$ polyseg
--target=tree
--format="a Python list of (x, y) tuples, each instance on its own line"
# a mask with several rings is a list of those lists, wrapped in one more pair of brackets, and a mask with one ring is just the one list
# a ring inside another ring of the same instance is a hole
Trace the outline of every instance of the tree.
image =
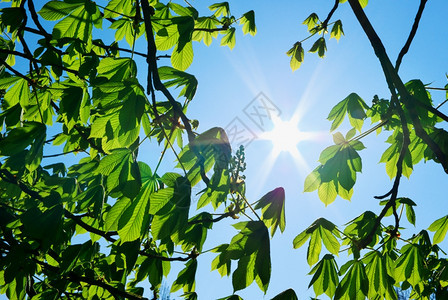
[[(211, 250), (216, 255), (211, 267), (222, 275), (232, 276), (233, 291), (242, 290), (255, 281), (264, 293), (268, 289), (271, 272), (270, 242), (274, 234), (285, 229), (285, 191), (280, 187), (268, 192), (254, 203), (247, 199), (244, 172), (246, 168), (244, 147), (232, 152), (225, 130), (216, 127), (197, 134), (198, 122), (187, 117), (187, 108), (195, 95), (198, 83), (194, 76), (185, 72), (193, 61), (193, 41), (209, 45), (218, 36), (222, 46), (234, 47), (236, 29), (240, 24), (244, 34), (256, 34), (254, 11), (250, 11), (237, 18), (231, 14), (228, 2), (210, 5), (211, 16), (200, 16), (198, 10), (188, 3), (149, 1), (109, 1), (104, 6), (89, 0), (50, 1), (37, 11), (32, 0), (20, 0), (1, 10), (1, 116), (0, 215), (1, 290), (9, 299), (158, 298), (163, 279), (170, 271), (171, 263), (186, 263), (171, 288), (172, 293), (182, 289), (185, 299), (198, 299), (195, 284), (197, 264), (205, 250), (203, 245), (214, 224), (225, 219), (245, 219), (232, 224), (239, 233)], [(398, 196), (401, 175), (409, 176), (413, 166), (422, 160), (431, 160), (448, 170), (447, 132), (438, 126), (448, 119), (432, 102), (426, 86), (418, 79), (404, 84), (398, 74), (401, 62), (415, 36), (426, 1), (422, 0), (410, 35), (394, 66), (363, 10), (367, 0), (347, 0), (369, 39), (382, 67), (391, 95), (390, 99), (376, 99), (371, 107), (354, 92), (331, 109), (328, 119), (332, 122), (331, 131), (336, 130), (347, 115), (353, 129), (346, 134), (334, 133), (334, 144), (321, 152), (319, 165), (305, 180), (305, 192), (317, 190), (320, 200), (329, 205), (338, 196), (350, 200), (361, 164), (362, 137), (376, 131), (392, 132), (388, 140), (391, 145), (382, 156), (388, 175), (395, 180), (389, 193), (378, 197), (383, 208), (379, 216), (368, 210), (342, 228), (321, 217), (294, 238), (293, 247), (302, 247), (309, 239), (307, 260), (312, 268), (311, 284), (317, 296), (324, 294), (337, 299), (380, 298), (397, 299), (396, 286), (404, 290), (412, 287), (412, 298), (446, 297), (448, 283), (447, 262), (437, 244), (443, 240), (448, 229), (448, 216), (436, 220), (428, 230), (436, 232), (432, 241), (426, 229), (408, 238), (401, 237), (400, 219), (405, 208), (408, 222), (415, 223), (414, 200)], [(341, 38), (342, 20), (332, 21), (341, 1), (337, 1), (323, 22), (314, 12), (305, 21), (311, 37), (318, 37), (309, 50), (323, 57), (326, 51), (326, 38), (331, 25), (330, 37)], [(141, 151), (146, 144), (159, 144), (163, 151), (156, 165), (150, 166), (141, 159)], [(293, 71), (303, 62), (305, 38), (288, 51)], [(175, 156), (177, 171), (161, 172), (160, 165), (169, 152)], [(341, 248), (345, 244), (352, 259), (339, 268), (335, 257)], [(200, 182), (205, 184), (195, 210), (191, 204), (192, 188)], [(293, 289), (287, 289), (273, 299), (298, 299)], [(377, 125), (361, 133), (362, 123), (369, 118)], [(42, 160), (51, 156), (60, 160), (48, 165)], [(149, 280), (151, 291), (144, 290), (140, 284)], [(136, 51), (137, 42), (145, 45), (147, 51)], [(178, 87), (182, 103), (172, 95)], [(320, 258), (322, 243), (328, 252)], [(223, 299), (242, 299), (235, 294)], [(106, 22), (110, 29), (100, 31)], [(389, 215), (393, 224), (385, 223)]]

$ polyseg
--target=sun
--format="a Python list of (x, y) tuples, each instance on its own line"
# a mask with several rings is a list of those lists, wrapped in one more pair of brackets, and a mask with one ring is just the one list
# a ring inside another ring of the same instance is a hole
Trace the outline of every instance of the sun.
[(271, 141), (273, 145), (273, 153), (275, 157), (282, 152), (286, 152), (296, 157), (298, 150), (297, 146), (300, 141), (308, 138), (306, 132), (301, 132), (298, 128), (297, 120), (293, 119), (286, 121), (277, 117), (272, 120), (274, 125), (272, 130), (264, 133), (261, 136), (262, 139)]

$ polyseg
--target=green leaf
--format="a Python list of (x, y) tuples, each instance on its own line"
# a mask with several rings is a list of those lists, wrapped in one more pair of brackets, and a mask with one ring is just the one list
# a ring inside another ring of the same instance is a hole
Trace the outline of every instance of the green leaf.
[(318, 264), (313, 268), (309, 274), (314, 274), (312, 278), (308, 287), (313, 286), (314, 291), (317, 297), (318, 296), (325, 293), (331, 298), (334, 296), (339, 280), (337, 272), (337, 266), (333, 255), (326, 254)]
[(267, 227), (271, 227), (271, 237), (275, 234), (276, 229), (279, 227), (282, 233), (285, 228), (285, 193), (284, 189), (280, 187), (273, 190), (274, 191), (269, 192), (260, 199), (254, 208), (257, 209), (262, 208), (262, 218)]
[(192, 38), (192, 40), (200, 42), (201, 41), (203, 41), (205, 45), (210, 46), (212, 42), (213, 38), (217, 38), (218, 34), (218, 31), (214, 30), (216, 29), (222, 26), (222, 25), (217, 19), (209, 17), (201, 17), (196, 20), (195, 27), (197, 29), (204, 29), (202, 30), (197, 30), (193, 31)]
[(154, 215), (155, 214), (168, 203), (173, 200), (172, 199), (174, 194), (174, 188), (164, 188), (166, 189), (161, 189), (154, 193), (150, 195), (150, 206), (149, 213)]
[(317, 14), (313, 13), (312, 13), (304, 20), (303, 24), (307, 25), (308, 29), (309, 30), (310, 30), (317, 26), (316, 25), (320, 22)]
[(141, 184), (141, 177), (137, 162), (134, 161), (132, 151), (128, 149), (117, 149), (112, 151), (110, 155), (108, 155), (101, 160), (96, 172), (107, 176), (106, 185), (108, 192), (115, 192), (119, 191), (129, 198), (133, 198), (139, 193)]
[(362, 8), (365, 8), (367, 6), (368, 2), (368, 0), (359, 0), (359, 2)]
[(227, 46), (231, 49), (233, 49), (236, 43), (235, 32), (236, 32), (235, 28), (231, 27), (225, 31), (225, 35), (222, 37), (220, 46)]
[[(53, 36), (55, 39), (70, 38), (76, 38), (82, 41), (86, 42), (91, 41), (93, 24), (95, 23), (95, 25), (101, 24), (102, 19), (101, 14), (98, 8), (95, 3), (88, 0), (75, 0), (76, 6), (66, 17), (54, 26), (53, 31)], [(57, 17), (56, 15), (51, 17)]]
[(181, 71), (184, 71), (190, 66), (193, 61), (193, 55), (194, 57), (192, 43), (193, 42), (189, 42), (187, 43), (181, 47), (180, 47), (178, 43), (173, 51), (171, 58), (171, 62), (174, 68), (175, 68)]
[(298, 300), (298, 298), (294, 290), (290, 288), (284, 291), (277, 295), (273, 298), (270, 300)]
[(185, 96), (187, 100), (192, 100), (196, 92), (198, 83), (197, 79), (192, 75), (167, 66), (163, 66), (158, 69), (159, 75), (161, 80), (168, 80), (163, 83), (167, 87), (171, 87), (173, 86), (177, 88), (183, 86), (183, 89), (180, 91), (179, 96)]
[(322, 240), (319, 229), (316, 232), (315, 230), (311, 236), (309, 245), (307, 253), (307, 261), (310, 266), (314, 265), (315, 263), (319, 261), (319, 255), (321, 251), (322, 245)]
[(100, 61), (99, 65), (97, 68), (98, 76), (103, 76), (112, 81), (116, 81), (120, 82), (131, 77), (136, 77), (136, 71), (137, 67), (134, 61), (128, 58), (116, 58), (106, 57)]
[(246, 12), (240, 19), (240, 24), (244, 26), (243, 27), (242, 29), (244, 34), (250, 33), (253, 37), (255, 35), (257, 31), (255, 23), (255, 15), (253, 10)]
[[(377, 217), (372, 211), (367, 211), (362, 214), (354, 219), (350, 221), (344, 230), (344, 233), (347, 235), (356, 237), (360, 239), (364, 239), (372, 230), (374, 228)], [(374, 233), (372, 241), (368, 246), (373, 246), (377, 243), (379, 238), (381, 235), (381, 231), (378, 227)]]
[(154, 194), (151, 198), (151, 211), (156, 213), (154, 216), (151, 226), (152, 233), (155, 239), (162, 239), (176, 233), (176, 231), (180, 228), (182, 232), (188, 229), (184, 226), (188, 221), (188, 215), (191, 202), (191, 186), (189, 181), (184, 177), (177, 177), (173, 183), (173, 187), (160, 190), (164, 192)]
[(130, 16), (132, 12), (133, 8), (132, 0), (111, 0), (109, 2), (104, 10), (104, 18), (116, 18), (122, 16), (120, 15), (125, 15)]
[(55, 21), (60, 19), (68, 15), (74, 10), (77, 8), (79, 8), (83, 1), (74, 1), (70, 2), (62, 1), (48, 1), (42, 8), (38, 13), (43, 19), (51, 21)]
[(232, 225), (237, 229), (241, 231), (233, 237), (229, 245), (225, 244), (218, 247), (214, 252), (222, 252), (214, 260), (212, 264), (212, 269), (218, 269), (222, 275), (230, 273), (230, 260), (238, 260), (238, 266), (232, 276), (232, 282), (234, 291), (243, 289), (251, 284), (255, 280), (262, 291), (266, 292), (269, 284), (271, 272), (270, 245), (269, 233), (267, 228), (262, 221), (248, 221), (239, 223)]
[(104, 191), (102, 185), (90, 185), (86, 190), (75, 197), (74, 200), (77, 204), (77, 206), (81, 211), (85, 211), (90, 210), (91, 206), (93, 206), (93, 213), (95, 216), (99, 216), (101, 211), (103, 207), (104, 195)]
[(224, 2), (220, 3), (216, 3), (209, 6), (210, 11), (214, 11), (214, 14), (212, 14), (216, 17), (220, 17), (221, 15), (228, 16), (230, 15), (229, 3), (227, 2)]
[(440, 218), (435, 221), (429, 226), (428, 230), (435, 232), (433, 240), (433, 244), (437, 244), (442, 242), (444, 239), (448, 230), (448, 214), (447, 216)]
[(346, 143), (346, 141), (344, 137), (340, 132), (337, 132), (333, 134), (333, 140), (336, 145), (341, 145), (345, 143)]
[[(193, 144), (188, 144), (179, 155), (180, 159), (180, 162), (176, 167), (181, 167), (180, 163), (188, 170), (188, 178), (192, 186), (196, 185), (201, 180), (201, 176), (200, 172), (202, 163), (205, 172), (208, 172), (215, 164), (214, 177), (216, 174), (216, 180), (212, 178), (213, 182), (213, 188), (216, 189), (222, 188), (224, 194), (228, 193), (228, 186), (227, 182), (228, 176), (222, 176), (228, 169), (231, 156), (231, 147), (227, 135), (223, 129), (218, 127), (214, 127), (197, 136)], [(198, 161), (197, 152), (201, 155), (203, 159), (202, 161)], [(195, 151), (192, 150), (194, 146)]]
[(187, 16), (192, 17), (195, 19), (199, 18), (198, 17), (198, 12), (194, 7), (190, 6), (185, 7), (176, 3), (172, 2), (170, 2), (169, 5), (170, 9), (180, 16)]
[(146, 234), (149, 229), (149, 212), (150, 196), (154, 191), (154, 187), (151, 181), (146, 181), (142, 186), (140, 191), (134, 200), (132, 200), (131, 204), (125, 209), (118, 222), (118, 233), (120, 237), (122, 243), (129, 242), (136, 240), (142, 237)]
[(334, 224), (324, 218), (320, 218), (317, 220), (304, 231), (295, 237), (293, 244), (294, 248), (298, 248), (302, 246), (309, 238), (311, 238), (308, 249), (307, 256), (308, 263), (311, 265), (315, 264), (319, 260), (319, 256), (322, 246), (322, 241), (325, 246), (327, 250), (336, 255), (338, 255), (340, 245), (337, 239), (340, 237), (337, 228)]
[(334, 232), (336, 227), (332, 224), (334, 228), (330, 230), (323, 227), (319, 227), (321, 237), (323, 242), (323, 243), (328, 251), (333, 254), (338, 255), (340, 247), (340, 244), (336, 238)]
[(416, 206), (416, 203), (411, 200), (412, 199), (406, 198), (400, 198), (399, 197), (398, 202), (404, 204), (406, 209), (406, 216), (408, 221), (415, 226), (416, 218), (415, 212), (413, 206)]
[[(390, 136), (387, 140), (387, 142), (392, 144), (382, 155), (380, 161), (386, 164), (386, 172), (392, 180), (396, 176), (397, 168), (397, 163), (399, 159), (403, 141), (403, 135), (401, 132), (395, 131), (393, 135)], [(402, 174), (409, 178), (413, 170), (412, 160), (411, 155), (407, 148), (405, 155), (402, 165)]]
[(395, 265), (395, 270), (394, 279), (399, 282), (407, 280), (412, 286), (414, 286), (421, 282), (424, 270), (423, 265), (425, 263), (418, 245), (412, 244), (407, 245), (403, 246), (401, 250), (402, 252), (401, 256), (396, 260)]
[(339, 127), (344, 119), (346, 113), (349, 117), (350, 124), (360, 132), (364, 121), (366, 117), (365, 111), (368, 107), (363, 100), (356, 93), (352, 93), (336, 105), (330, 112), (327, 118), (328, 120), (333, 121), (330, 130), (332, 131)]
[(255, 265), (256, 255), (252, 254), (252, 255), (243, 257), (238, 261), (238, 265), (232, 275), (232, 283), (234, 290), (234, 292), (245, 288), (251, 284), (254, 280), (255, 276)]
[(379, 251), (371, 251), (364, 256), (363, 260), (366, 265), (366, 274), (369, 281), (369, 287), (368, 298), (371, 299), (387, 297), (386, 296), (389, 290), (394, 288), (393, 287), (394, 280), (388, 275), (387, 270), (386, 262)]
[(366, 275), (364, 266), (361, 261), (354, 261), (349, 270), (340, 283), (336, 289), (334, 299), (359, 300), (364, 300), (368, 294), (369, 288), (369, 281)]
[(105, 222), (104, 227), (105, 231), (117, 231), (118, 229), (119, 220), (126, 210), (131, 204), (131, 199), (127, 198), (121, 198), (123, 199), (118, 199), (112, 207), (107, 213), (105, 217)]
[(28, 103), (31, 96), (30, 89), (27, 80), (14, 78), (15, 80), (12, 82), (16, 82), (12, 87), (8, 89), (8, 90), (4, 96), (4, 98), (6, 102), (9, 107), (12, 107), (19, 103), (20, 103), (22, 107), (25, 107), (27, 103)]
[[(31, 154), (28, 154), (26, 160), (30, 163), (37, 164), (36, 158), (40, 163), (39, 156), (41, 159), (42, 151), (42, 139), (45, 140), (46, 127), (44, 124), (35, 122), (24, 122), (22, 127), (15, 128), (8, 132), (4, 138), (0, 140), (0, 155), (6, 156), (10, 156), (15, 154), (23, 150), (29, 146), (34, 149)], [(34, 142), (38, 145), (33, 146)]]
[(319, 170), (318, 172), (319, 167), (318, 167), (312, 171), (306, 178), (304, 184), (304, 192), (311, 192), (317, 189), (321, 183), (321, 180)]
[[(362, 8), (365, 8), (367, 6), (368, 2), (368, 0), (359, 0), (359, 2)], [(348, 0), (339, 0), (339, 3), (344, 3)]]
[(184, 292), (190, 292), (194, 291), (195, 287), (195, 278), (197, 267), (197, 260), (192, 259), (194, 260), (189, 260), (186, 264), (184, 269), (180, 271), (177, 278), (173, 283), (171, 287), (170, 293), (174, 293), (182, 287)]
[(300, 42), (296, 42), (291, 49), (290, 48), (286, 54), (291, 57), (290, 64), (291, 69), (294, 71), (298, 69), (303, 61), (304, 57), (304, 50), (301, 43)]
[(327, 49), (326, 47), (326, 43), (325, 38), (322, 37), (315, 41), (315, 42), (312, 46), (309, 52), (313, 53), (317, 52), (319, 57), (323, 58)]
[[(58, 241), (53, 238), (62, 230), (61, 226), (63, 221), (63, 209), (61, 205), (54, 205), (54, 206), (42, 212), (42, 211), (37, 208), (29, 208), (26, 212), (22, 214), (20, 218), (23, 224), (23, 232), (29, 237), (38, 241), (42, 248), (47, 249), (54, 243)], [(37, 223), (40, 226), (36, 226)]]
[(339, 40), (342, 34), (343, 35), (344, 35), (343, 28), (342, 29), (342, 24), (341, 20), (337, 20), (334, 24), (332, 28), (330, 38), (336, 38), (336, 40)]
[(337, 194), (336, 187), (333, 180), (328, 182), (321, 182), (318, 189), (318, 194), (320, 199), (326, 206), (332, 203), (336, 198)]
[(162, 28), (161, 30), (157, 31), (157, 34), (155, 38), (156, 48), (161, 51), (165, 51), (170, 49), (175, 46), (178, 41), (179, 37), (179, 32), (177, 26), (173, 25), (174, 26), (167, 26)]

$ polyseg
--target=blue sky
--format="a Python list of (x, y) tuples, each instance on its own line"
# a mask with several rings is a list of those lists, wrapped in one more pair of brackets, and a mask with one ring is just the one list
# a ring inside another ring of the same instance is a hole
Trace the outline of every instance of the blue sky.
[[(258, 32), (255, 37), (238, 35), (236, 47), (231, 51), (216, 44), (209, 47), (195, 44), (195, 60), (188, 71), (196, 75), (199, 82), (198, 92), (189, 109), (189, 117), (200, 119), (200, 131), (215, 126), (226, 127), (236, 116), (257, 133), (261, 132), (244, 113), (244, 109), (262, 91), (281, 111), (281, 117), (288, 121), (299, 106), (302, 117), (298, 125), (300, 131), (320, 133), (317, 139), (300, 142), (297, 147), (311, 170), (315, 168), (320, 152), (332, 143), (327, 116), (332, 107), (352, 92), (357, 92), (369, 105), (374, 95), (388, 99), (389, 95), (380, 65), (347, 3), (341, 5), (332, 20), (342, 19), (345, 34), (338, 43), (334, 38), (327, 43), (328, 52), (323, 60), (311, 53), (305, 53), (305, 61), (299, 70), (293, 73), (289, 67), (289, 58), (284, 54), (294, 42), (307, 37), (306, 26), (300, 24), (311, 12), (315, 12), (324, 20), (334, 1), (240, 1), (231, 3), (231, 12), (237, 16), (254, 8)], [(311, 278), (305, 275), (311, 270), (306, 261), (306, 247), (296, 250), (292, 248), (292, 239), (319, 217), (324, 217), (341, 226), (368, 209), (378, 214), (381, 210), (373, 196), (383, 194), (391, 188), (392, 183), (385, 172), (384, 164), (378, 164), (382, 153), (388, 146), (385, 141), (389, 134), (385, 132), (378, 137), (374, 134), (362, 140), (367, 149), (360, 152), (363, 162), (363, 172), (359, 176), (351, 202), (339, 198), (327, 208), (318, 198), (317, 193), (303, 193), (303, 181), (309, 170), (296, 164), (289, 153), (281, 153), (271, 168), (267, 168), (272, 142), (257, 139), (247, 147), (247, 197), (253, 201), (279, 185), (286, 189), (286, 230), (283, 235), (276, 235), (271, 243), (272, 274), (270, 287), (265, 297), (255, 284), (237, 294), (246, 299), (268, 299), (288, 288), (294, 288), (300, 300), (313, 295), (312, 289), (306, 289)], [(436, 87), (443, 87), (446, 83), (445, 73), (448, 69), (447, 51), (448, 45), (446, 38), (448, 31), (443, 14), (448, 8), (447, 1), (428, 1), (416, 38), (401, 66), (400, 74), (405, 82), (417, 78)], [(405, 223), (408, 230), (402, 234), (409, 236), (427, 227), (436, 219), (446, 215), (444, 186), (447, 178), (440, 167), (429, 162), (416, 165), (411, 178), (402, 180), (399, 195), (408, 197), (417, 202), (417, 227)], [(407, 38), (418, 7), (418, 1), (396, 1), (376, 0), (369, 3), (365, 10), (382, 40), (393, 63)], [(221, 279), (217, 272), (209, 273), (210, 265), (206, 260), (213, 259), (215, 255), (205, 255), (199, 263), (197, 289), (200, 299), (211, 299), (232, 294), (231, 279)], [(236, 231), (226, 224), (217, 225), (209, 234), (210, 244), (228, 242)], [(445, 101), (445, 93), (434, 91), (432, 95), (435, 104)], [(345, 134), (350, 128), (348, 122), (339, 129)], [(307, 51), (315, 40), (311, 39), (303, 46)], [(348, 255), (344, 252), (340, 254), (342, 263)], [(363, 130), (370, 128), (369, 122), (365, 122)]]
[[(326, 118), (332, 107), (352, 92), (357, 92), (369, 105), (374, 94), (388, 99), (389, 95), (379, 63), (347, 3), (341, 5), (332, 20), (342, 19), (345, 35), (337, 43), (335, 39), (328, 40), (326, 57), (322, 59), (311, 53), (305, 53), (305, 61), (297, 72), (292, 73), (286, 51), (297, 41), (307, 37), (306, 26), (301, 24), (311, 12), (315, 12), (324, 20), (334, 1), (299, 0), (301, 1), (261, 1), (235, 1), (230, 3), (231, 13), (238, 17), (253, 8), (258, 31), (256, 36), (242, 35), (240, 28), (237, 29), (237, 44), (233, 50), (220, 46), (217, 40), (209, 47), (194, 43), (195, 60), (187, 72), (194, 74), (199, 82), (197, 93), (189, 108), (188, 118), (200, 120), (199, 133), (215, 126), (226, 128), (236, 117), (258, 136), (263, 132), (245, 115), (244, 110), (261, 92), (279, 109), (281, 119), (288, 120), (297, 112), (302, 116), (298, 124), (299, 131), (317, 133), (314, 139), (301, 142), (296, 146), (306, 164), (298, 164), (289, 153), (281, 153), (275, 160), (271, 155), (273, 146), (270, 141), (255, 139), (246, 149), (247, 168), (246, 172), (247, 196), (250, 202), (257, 200), (267, 192), (279, 186), (286, 189), (286, 231), (275, 236), (271, 243), (272, 276), (269, 290), (265, 297), (255, 284), (237, 293), (245, 299), (269, 299), (285, 289), (294, 288), (300, 300), (313, 295), (313, 290), (307, 288), (311, 276), (306, 276), (310, 269), (306, 262), (306, 247), (294, 251), (292, 239), (319, 217), (324, 217), (341, 226), (367, 209), (379, 213), (380, 208), (373, 196), (383, 194), (389, 190), (392, 184), (385, 172), (384, 164), (378, 163), (382, 153), (388, 146), (384, 142), (389, 134), (371, 135), (362, 141), (367, 148), (360, 153), (363, 160), (363, 173), (359, 175), (351, 202), (337, 198), (335, 202), (327, 207), (318, 199), (317, 193), (303, 193), (303, 183), (307, 174), (316, 167), (320, 151), (333, 143)], [(428, 1), (419, 30), (408, 54), (404, 58), (400, 71), (403, 80), (419, 79), (436, 87), (442, 87), (446, 84), (448, 37), (445, 14), (448, 10), (448, 2), (444, 0)], [(447, 181), (441, 167), (430, 163), (416, 165), (410, 180), (403, 179), (398, 195), (409, 197), (417, 203), (417, 227), (405, 224), (410, 229), (403, 234), (408, 236), (421, 229), (427, 228), (432, 221), (447, 214), (445, 186)], [(397, 0), (371, 0), (366, 11), (393, 61), (407, 38), (419, 1)], [(196, 288), (200, 299), (214, 299), (232, 294), (231, 278), (221, 279), (218, 271), (210, 272), (210, 263), (216, 254), (208, 253), (199, 258)], [(204, 249), (228, 242), (236, 232), (230, 225), (234, 220), (227, 220), (214, 225)], [(152, 144), (140, 152), (140, 157), (154, 169), (161, 149)], [(207, 7), (212, 1), (189, 1), (198, 7), (201, 14), (209, 14)], [(168, 154), (160, 172), (172, 171), (174, 156)], [(183, 263), (174, 263), (168, 281), (169, 285), (175, 278)], [(445, 92), (432, 92), (435, 104), (445, 101)], [(305, 50), (311, 48), (314, 38), (304, 43)], [(339, 129), (344, 133), (350, 129), (347, 122)], [(139, 73), (143, 82), (146, 78), (143, 68)], [(145, 44), (141, 42), (139, 51), (145, 52)], [(347, 257), (345, 252), (340, 254), (341, 262)], [(370, 124), (366, 122), (363, 129), (368, 129)]]

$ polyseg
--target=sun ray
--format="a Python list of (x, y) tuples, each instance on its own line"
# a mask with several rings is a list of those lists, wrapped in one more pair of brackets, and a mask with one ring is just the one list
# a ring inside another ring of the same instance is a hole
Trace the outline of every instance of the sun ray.
[(300, 117), (303, 116), (303, 112), (299, 112), (299, 108), (304, 106), (299, 105), (298, 108), (293, 115), (290, 120), (283, 120), (277, 117), (272, 120), (273, 124), (273, 129), (260, 135), (259, 139), (269, 141), (272, 143), (273, 147), (270, 153), (264, 163), (263, 169), (266, 170), (265, 175), (259, 180), (263, 185), (267, 179), (279, 156), (283, 152), (289, 154), (299, 174), (304, 177), (311, 172), (311, 168), (300, 152), (300, 144), (302, 141), (319, 140), (322, 134), (319, 132), (304, 132), (299, 130)]

